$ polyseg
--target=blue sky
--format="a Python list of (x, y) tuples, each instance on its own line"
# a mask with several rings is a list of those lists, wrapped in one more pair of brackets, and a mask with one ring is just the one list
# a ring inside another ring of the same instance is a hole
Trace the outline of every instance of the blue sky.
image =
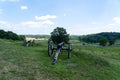
[(50, 32), (52, 32), (54, 28), (59, 27), (64, 27), (70, 35), (81, 35), (94, 33), (105, 32), (120, 32), (120, 0), (0, 0), (0, 29), (2, 29), (6, 31), (12, 31), (18, 34), (50, 34)]

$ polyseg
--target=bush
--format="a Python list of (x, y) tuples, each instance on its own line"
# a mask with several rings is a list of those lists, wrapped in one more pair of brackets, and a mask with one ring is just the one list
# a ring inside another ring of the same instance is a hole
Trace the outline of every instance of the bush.
[(57, 44), (62, 42), (67, 43), (69, 42), (69, 34), (67, 34), (66, 29), (65, 29), (61, 27), (57, 27), (57, 28), (52, 31), (54, 32), (51, 32), (51, 38), (54, 43)]
[(19, 35), (19, 40), (23, 41), (24, 39), (25, 41), (25, 36), (23, 35)]
[(11, 31), (7, 31), (7, 32), (3, 30), (0, 30), (0, 38), (5, 39), (18, 40), (24, 40), (25, 38), (25, 36), (24, 35), (20, 35), (20, 36), (15, 33), (14, 33)]
[(106, 46), (108, 41), (106, 38), (102, 37), (99, 42), (101, 46)]
[(108, 39), (109, 45), (110, 46), (116, 43), (114, 42), (116, 41), (115, 38), (112, 37)]

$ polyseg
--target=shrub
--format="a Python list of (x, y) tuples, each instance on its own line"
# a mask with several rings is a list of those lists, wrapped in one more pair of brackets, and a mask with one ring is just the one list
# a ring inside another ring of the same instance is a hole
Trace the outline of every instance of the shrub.
[(11, 31), (7, 31), (7, 32), (3, 30), (0, 30), (0, 38), (5, 39), (18, 40), (24, 40), (25, 38), (25, 36), (24, 35), (20, 35), (20, 36), (15, 33), (14, 33)]
[(54, 32), (51, 32), (51, 38), (54, 43), (57, 44), (62, 42), (67, 43), (69, 42), (69, 34), (67, 34), (66, 29), (65, 29), (61, 27), (57, 27), (57, 28), (52, 31)]
[(102, 37), (101, 39), (100, 37), (99, 44), (102, 46), (106, 46), (108, 41), (106, 38)]

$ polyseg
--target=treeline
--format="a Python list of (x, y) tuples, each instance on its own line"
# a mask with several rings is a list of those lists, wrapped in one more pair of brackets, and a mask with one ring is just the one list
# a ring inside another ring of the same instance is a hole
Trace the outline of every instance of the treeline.
[(79, 35), (70, 35), (70, 40), (78, 40), (79, 39)]
[(11, 32), (13, 31), (8, 31), (0, 30), (0, 38), (5, 39), (18, 40), (24, 40), (25, 38), (25, 36), (23, 35), (16, 35), (18, 34)]
[(98, 43), (102, 44), (99, 42), (106, 42), (107, 43), (108, 41), (109, 45), (110, 45), (114, 44), (116, 40), (120, 39), (120, 33), (114, 32), (101, 32), (103, 33), (94, 34), (82, 36), (79, 37), (79, 40), (87, 43)]

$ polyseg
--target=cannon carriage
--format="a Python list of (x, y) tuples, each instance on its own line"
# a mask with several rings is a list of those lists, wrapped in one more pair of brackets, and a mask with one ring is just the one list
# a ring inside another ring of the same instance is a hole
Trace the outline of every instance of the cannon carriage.
[(64, 42), (62, 42), (58, 44), (55, 46), (55, 45), (52, 41), (48, 41), (48, 55), (51, 57), (53, 55), (54, 51), (56, 51), (55, 56), (52, 62), (52, 64), (55, 64), (61, 51), (62, 51), (66, 50), (68, 54), (68, 60), (71, 56), (72, 47), (71, 43), (68, 43), (66, 48), (65, 46), (64, 48)]
[(68, 54), (68, 58), (72, 57), (71, 56), (72, 46), (70, 42), (69, 41), (69, 35), (65, 32), (67, 31), (62, 28), (57, 27), (56, 29), (53, 29), (55, 30), (51, 33), (51, 37), (48, 41), (48, 55), (51, 57), (55, 51), (55, 55), (54, 58), (52, 62), (52, 64), (55, 64), (61, 51), (62, 51), (66, 50)]
[(48, 41), (48, 55), (51, 57), (55, 49), (57, 51), (59, 48), (61, 52), (61, 50), (67, 50), (68, 54), (68, 58), (72, 57), (71, 56), (71, 54), (72, 48), (71, 43), (68, 43), (66, 48), (65, 46), (64, 48), (64, 42), (62, 42), (56, 45), (58, 46), (54, 47), (54, 43), (52, 41)]

